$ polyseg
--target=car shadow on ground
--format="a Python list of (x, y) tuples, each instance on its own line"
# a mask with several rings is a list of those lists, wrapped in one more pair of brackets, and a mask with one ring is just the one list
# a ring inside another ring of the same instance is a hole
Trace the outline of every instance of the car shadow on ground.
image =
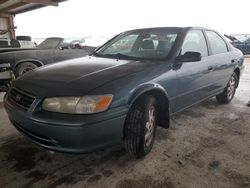
[[(18, 133), (14, 132), (6, 138), (1, 140), (0, 151), (0, 170), (5, 173), (0, 174), (0, 187), (38, 187), (51, 187), (51, 188), (62, 185), (69, 186), (75, 185), (79, 182), (94, 183), (103, 178), (108, 178), (118, 173), (123, 169), (128, 166), (132, 167), (138, 164), (143, 164), (140, 159), (135, 159), (129, 155), (121, 145), (88, 154), (80, 154), (76, 155), (59, 153), (51, 153), (44, 149), (34, 144), (29, 140)], [(203, 102), (199, 106), (188, 109), (172, 117), (172, 125), (169, 130), (161, 129), (157, 132), (156, 141), (156, 148), (158, 143), (162, 141), (175, 144), (176, 139), (173, 135), (179, 127), (184, 125), (177, 123), (184, 121), (182, 120), (188, 118), (192, 119), (203, 118), (207, 115), (206, 112), (213, 112), (219, 105), (214, 98)], [(173, 187), (173, 184), (167, 179), (165, 179), (161, 182), (151, 181), (149, 176), (137, 182), (126, 179), (122, 182), (118, 182), (117, 187), (131, 187), (131, 185), (142, 185), (138, 182), (147, 182), (148, 186), (154, 187), (158, 187), (162, 184), (169, 187)], [(213, 144), (219, 144), (213, 139), (205, 139), (206, 143)], [(184, 159), (177, 161), (178, 165), (182, 165)], [(211, 166), (218, 166), (219, 163), (214, 164), (216, 161)], [(12, 181), (14, 178), (17, 184)]]
[[(44, 149), (37, 146), (24, 137), (15, 135), (12, 135), (18, 137), (17, 139), (7, 142), (0, 147), (0, 151), (1, 168), (5, 168), (7, 173), (6, 176), (13, 174), (19, 174), (24, 175), (25, 179), (28, 179), (27, 183), (22, 187), (29, 187), (34, 183), (41, 180), (45, 179), (47, 177), (54, 177), (55, 181), (51, 181), (46, 187), (54, 187), (63, 184), (68, 185), (72, 185), (80, 181), (87, 180), (88, 182), (92, 182), (96, 181), (102, 177), (102, 176), (107, 177), (113, 174), (114, 172), (108, 169), (103, 168), (100, 172), (96, 173), (95, 170), (96, 167), (101, 166), (106, 163), (112, 162), (112, 165), (123, 167), (137, 161), (128, 155), (123, 147), (119, 146), (115, 146), (111, 148), (88, 154), (75, 154), (77, 155), (58, 153), (52, 153)], [(57, 175), (61, 174), (59, 180)], [(0, 179), (4, 179), (4, 176), (0, 177)]]

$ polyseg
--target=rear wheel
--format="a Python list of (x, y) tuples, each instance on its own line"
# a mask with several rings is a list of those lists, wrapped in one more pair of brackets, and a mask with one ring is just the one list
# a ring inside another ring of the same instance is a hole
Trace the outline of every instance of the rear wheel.
[(16, 70), (16, 75), (17, 77), (21, 76), (30, 71), (37, 68), (38, 67), (35, 63), (31, 62), (22, 62), (24, 63), (19, 63), (21, 64), (17, 65)]
[(157, 124), (157, 102), (155, 98), (153, 96), (149, 95), (145, 95), (141, 97), (140, 97), (131, 108), (129, 111), (125, 124), (124, 131), (124, 143), (126, 148), (128, 152), (138, 158), (142, 158), (143, 157), (150, 152), (153, 146)]
[(229, 81), (226, 87), (222, 93), (216, 96), (217, 101), (222, 104), (226, 104), (230, 102), (233, 98), (234, 97), (238, 82), (238, 77), (236, 73), (234, 72)]

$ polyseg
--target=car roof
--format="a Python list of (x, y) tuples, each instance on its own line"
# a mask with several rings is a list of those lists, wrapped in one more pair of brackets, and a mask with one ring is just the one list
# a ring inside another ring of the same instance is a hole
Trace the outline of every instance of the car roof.
[(210, 29), (205, 27), (193, 27), (189, 26), (191, 27), (155, 27), (145, 28), (141, 28), (125, 31), (126, 32), (140, 31), (144, 31), (157, 30), (162, 30), (166, 29), (175, 30), (184, 30), (197, 29), (208, 30), (212, 30), (214, 29)]

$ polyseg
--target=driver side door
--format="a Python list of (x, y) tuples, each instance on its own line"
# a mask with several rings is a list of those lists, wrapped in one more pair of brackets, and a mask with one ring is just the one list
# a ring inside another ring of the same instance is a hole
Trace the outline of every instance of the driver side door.
[(184, 55), (187, 52), (199, 52), (202, 57), (200, 61), (179, 63), (177, 71), (176, 69), (177, 75), (177, 93), (176, 112), (188, 107), (200, 101), (209, 96), (211, 89), (210, 87), (211, 83), (209, 79), (211, 70), (213, 66), (211, 62), (208, 57), (209, 54), (207, 42), (205, 38), (202, 30), (196, 29), (198, 30), (192, 30), (188, 32), (182, 46), (181, 53), (180, 55)]

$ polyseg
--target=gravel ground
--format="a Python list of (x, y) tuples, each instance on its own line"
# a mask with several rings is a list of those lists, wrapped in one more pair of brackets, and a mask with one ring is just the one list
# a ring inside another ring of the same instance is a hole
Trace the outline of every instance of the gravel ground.
[(33, 144), (18, 133), (9, 122), (2, 103), (2, 94), (0, 94), (0, 187), (6, 187), (10, 188), (15, 187), (33, 187), (37, 188), (42, 187), (67, 187), (128, 188), (148, 188), (152, 187), (161, 188), (206, 188), (204, 187), (219, 188), (250, 188), (250, 107), (246, 106), (250, 98), (250, 58), (247, 59), (246, 68), (235, 97), (231, 104), (227, 105), (219, 105), (214, 98), (208, 100), (199, 105), (193, 107), (178, 114), (171, 118), (171, 128), (167, 130), (158, 128), (156, 141), (152, 152), (142, 160), (133, 159), (120, 147), (116, 147), (89, 154), (81, 155), (73, 155), (57, 153), (52, 154), (45, 150)]

